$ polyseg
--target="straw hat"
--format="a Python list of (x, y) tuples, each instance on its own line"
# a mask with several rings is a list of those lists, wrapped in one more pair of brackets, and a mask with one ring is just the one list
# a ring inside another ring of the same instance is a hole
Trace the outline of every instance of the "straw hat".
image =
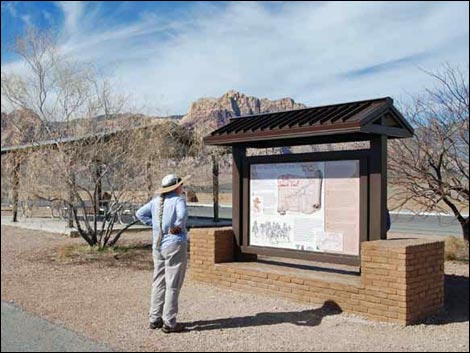
[(182, 178), (179, 177), (175, 174), (167, 174), (162, 180), (161, 187), (155, 192), (158, 194), (162, 194), (170, 192), (176, 189), (185, 182), (190, 179), (191, 175), (188, 175)]

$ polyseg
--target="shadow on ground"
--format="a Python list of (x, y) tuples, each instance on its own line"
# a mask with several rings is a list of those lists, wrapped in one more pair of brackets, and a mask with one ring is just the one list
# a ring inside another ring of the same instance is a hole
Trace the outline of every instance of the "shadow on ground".
[(333, 273), (349, 275), (360, 276), (359, 267), (355, 270), (348, 270), (332, 268), (318, 266), (309, 264), (310, 265), (304, 264), (290, 263), (277, 260), (274, 260), (262, 258), (255, 262), (259, 263), (278, 266), (283, 267), (287, 267), (297, 269), (316, 271), (318, 272)]
[(421, 322), (421, 324), (438, 325), (461, 322), (469, 322), (469, 278), (464, 276), (450, 275), (445, 275), (445, 305), (443, 311), (435, 315), (429, 317)]
[(326, 301), (322, 307), (316, 309), (293, 312), (265, 312), (250, 316), (238, 317), (233, 317), (220, 319), (201, 321), (190, 322), (184, 323), (185, 329), (186, 332), (193, 331), (204, 331), (225, 329), (247, 327), (251, 327), (271, 325), (286, 323), (293, 324), (299, 326), (316, 326), (320, 324), (324, 317), (341, 314), (342, 310), (339, 305), (332, 301)]

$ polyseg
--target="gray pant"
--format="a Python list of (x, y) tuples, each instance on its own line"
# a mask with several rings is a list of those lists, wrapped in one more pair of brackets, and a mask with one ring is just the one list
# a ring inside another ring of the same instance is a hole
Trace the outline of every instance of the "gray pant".
[(173, 327), (176, 325), (176, 318), (178, 311), (178, 299), (181, 287), (182, 287), (185, 275), (187, 262), (187, 243), (183, 243), (171, 244), (166, 248), (159, 250), (153, 250), (154, 272), (152, 286), (151, 303), (149, 316), (150, 322), (154, 322), (162, 318), (166, 326)]

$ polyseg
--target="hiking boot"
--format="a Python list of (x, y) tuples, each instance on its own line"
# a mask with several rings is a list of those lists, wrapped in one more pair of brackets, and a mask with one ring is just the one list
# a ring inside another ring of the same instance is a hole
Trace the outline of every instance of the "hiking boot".
[(149, 327), (151, 329), (159, 329), (163, 327), (163, 320), (160, 318), (153, 322), (150, 322)]
[(184, 330), (184, 326), (182, 324), (178, 323), (177, 323), (175, 327), (170, 327), (164, 324), (162, 328), (162, 332), (167, 333), (165, 334), (172, 333), (181, 332)]

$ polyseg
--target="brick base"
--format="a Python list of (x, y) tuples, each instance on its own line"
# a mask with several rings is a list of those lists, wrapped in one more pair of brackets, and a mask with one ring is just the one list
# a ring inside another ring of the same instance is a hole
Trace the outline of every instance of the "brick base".
[(404, 325), (414, 323), (443, 308), (444, 300), (444, 242), (425, 239), (403, 239), (374, 241), (362, 243), (361, 256), (361, 276), (330, 273), (255, 263), (234, 262), (234, 236), (231, 228), (210, 229), (195, 229), (191, 231), (190, 276), (193, 279), (233, 289), (271, 294), (309, 303), (322, 304), (326, 301), (332, 301), (339, 305), (343, 311), (364, 316), (374, 320), (398, 323)]

